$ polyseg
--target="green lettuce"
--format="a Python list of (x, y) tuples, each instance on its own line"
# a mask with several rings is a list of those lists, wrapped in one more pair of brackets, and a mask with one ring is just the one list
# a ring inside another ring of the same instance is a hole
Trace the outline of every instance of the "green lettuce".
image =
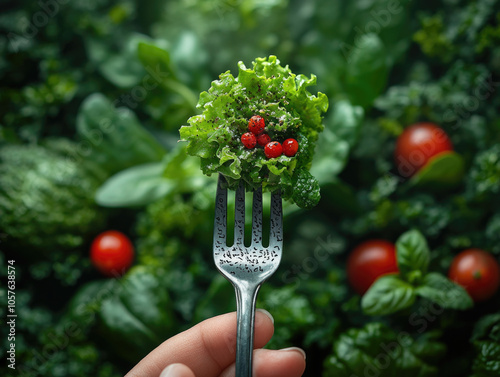
[[(310, 208), (317, 204), (320, 198), (318, 182), (309, 172), (318, 135), (323, 130), (322, 115), (328, 108), (328, 100), (325, 94), (312, 95), (306, 88), (316, 84), (316, 76), (294, 75), (288, 66), (282, 67), (275, 55), (268, 58), (257, 58), (252, 69), (247, 68), (242, 62), (238, 63), (239, 76), (235, 77), (228, 71), (220, 75), (220, 79), (213, 82), (208, 92), (202, 92), (197, 106), (203, 112), (188, 119), (189, 125), (181, 127), (180, 132), (181, 139), (188, 142), (187, 153), (201, 158), (201, 168), (204, 174), (222, 173), (226, 178), (230, 188), (236, 188), (240, 180), (244, 181), (250, 190), (261, 185), (265, 191), (273, 192), (281, 188), (282, 197), (296, 203), (299, 207)], [(277, 158), (266, 159), (263, 148), (246, 149), (240, 141), (241, 135), (248, 131), (248, 121), (254, 115), (261, 115), (266, 123), (266, 131), (272, 140), (282, 142), (289, 138), (295, 138), (299, 144), (299, 150), (293, 158), (282, 155)]]

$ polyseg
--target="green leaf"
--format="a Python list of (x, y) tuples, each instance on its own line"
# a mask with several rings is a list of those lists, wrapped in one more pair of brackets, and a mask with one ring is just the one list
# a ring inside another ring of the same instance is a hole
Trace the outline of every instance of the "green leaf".
[(158, 79), (162, 84), (168, 78), (175, 78), (175, 74), (171, 64), (170, 56), (169, 52), (161, 48), (154, 45), (143, 42), (139, 42), (137, 49), (137, 54), (140, 60), (144, 66), (147, 70), (151, 70), (156, 73), (154, 79)]
[(473, 305), (473, 301), (464, 289), (439, 273), (429, 273), (424, 278), (422, 283), (423, 284), (416, 288), (416, 292), (418, 295), (436, 303), (444, 308), (452, 309), (465, 310), (471, 308)]
[(426, 274), (430, 259), (430, 252), (425, 237), (417, 230), (411, 230), (406, 232), (399, 237), (396, 243), (396, 252), (398, 267), (402, 275), (407, 277), (408, 274), (413, 271), (420, 271), (422, 275)]
[(498, 376), (500, 372), (500, 313), (496, 313), (485, 316), (478, 321), (474, 327), (473, 335), (471, 338), (471, 342), (473, 342), (476, 353), (476, 357), (473, 364), (473, 377), (481, 377)]
[(145, 35), (137, 33), (123, 36), (117, 43), (121, 43), (120, 51), (115, 51), (109, 43), (100, 39), (95, 39), (89, 38), (85, 40), (87, 50), (91, 59), (97, 66), (100, 72), (106, 79), (119, 88), (131, 88), (140, 84), (145, 75), (143, 66), (137, 57), (136, 53), (139, 43), (152, 42), (151, 38)]
[(127, 108), (115, 108), (111, 102), (101, 94), (97, 93), (86, 98), (82, 104), (77, 116), (77, 130), (80, 141), (74, 152), (74, 157), (78, 160), (90, 160), (106, 171), (109, 175), (134, 165), (161, 160), (166, 151), (146, 129), (142, 127), (134, 113)]
[(495, 340), (500, 343), (500, 312), (498, 313), (490, 314), (483, 317), (477, 321), (474, 327), (473, 333), (471, 337), (471, 341), (480, 340)]
[(112, 345), (114, 351), (120, 356), (132, 362), (136, 362), (157, 346), (165, 339), (172, 335), (177, 329), (172, 310), (171, 300), (168, 294), (162, 277), (165, 271), (157, 271), (143, 266), (139, 266), (132, 269), (118, 282), (103, 293), (104, 298), (98, 314), (99, 322), (99, 331), (104, 341)]
[[(328, 108), (328, 98), (321, 92), (315, 96), (308, 91), (308, 87), (316, 84), (316, 76), (294, 75), (288, 66), (281, 66), (275, 55), (267, 58), (256, 58), (252, 68), (247, 68), (242, 62), (238, 62), (238, 74), (236, 78), (228, 71), (220, 75), (218, 80), (213, 81), (210, 89), (200, 94), (198, 108), (204, 112), (188, 119), (189, 126), (182, 126), (179, 132), (181, 139), (188, 142), (187, 153), (201, 158), (201, 168), (204, 174), (209, 175), (220, 173), (226, 176), (229, 188), (235, 189), (242, 178), (250, 189), (262, 186), (263, 190), (273, 192), (281, 188), (282, 199), (294, 201), (299, 206), (316, 204), (319, 198), (319, 185), (315, 179), (301, 180), (299, 172), (303, 169), (309, 171), (319, 133), (323, 130), (322, 115)], [(299, 149), (295, 157), (283, 156), (267, 159), (262, 148), (247, 149), (239, 141), (240, 136), (248, 129), (248, 119), (258, 113), (265, 119), (268, 134), (278, 140), (283, 140), (294, 137), (299, 143)], [(329, 151), (340, 147), (328, 145)], [(303, 183), (295, 187), (294, 183), (299, 180)], [(300, 191), (300, 198), (296, 193), (294, 198), (295, 191)], [(333, 164), (330, 160), (328, 167)], [(310, 184), (305, 188), (304, 183)]]
[(109, 178), (97, 191), (95, 197), (96, 202), (100, 205), (108, 207), (125, 207), (142, 206), (150, 203), (163, 197), (173, 190), (175, 186), (173, 182), (163, 176), (164, 166), (164, 162), (157, 162), (135, 166), (120, 172)]
[(320, 185), (331, 183), (336, 179), (336, 175), (342, 170), (347, 162), (350, 150), (356, 142), (361, 128), (364, 115), (363, 109), (359, 106), (353, 106), (348, 100), (339, 100), (333, 107), (333, 111), (329, 117), (325, 120), (325, 129), (322, 135), (318, 140), (316, 147), (317, 156), (311, 169), (311, 173), (318, 178)]
[(400, 279), (398, 275), (385, 275), (376, 280), (362, 298), (361, 305), (364, 312), (369, 315), (387, 315), (409, 307), (414, 303), (416, 295), (413, 287), (406, 282)]
[[(343, 377), (368, 376), (393, 377), (397, 376), (414, 377), (432, 377), (437, 376), (437, 365), (439, 360), (444, 354), (444, 344), (440, 343), (429, 337), (421, 337), (415, 340), (406, 332), (396, 331), (384, 324), (377, 322), (366, 323), (362, 328), (352, 328), (337, 336), (330, 355), (326, 357), (322, 377)], [(436, 358), (432, 360), (420, 354), (422, 349), (432, 350), (436, 352)]]
[(138, 45), (137, 53), (140, 60), (152, 79), (157, 83), (161, 85), (166, 89), (179, 95), (183, 100), (192, 113), (196, 112), (196, 107), (197, 97), (191, 89), (179, 81), (172, 65), (169, 52), (164, 49), (151, 44), (143, 43), (143, 42)]
[(376, 98), (380, 95), (386, 84), (388, 73), (388, 59), (384, 44), (377, 35), (373, 33), (368, 33), (359, 38), (358, 42), (354, 47), (348, 57), (348, 62), (346, 72), (346, 90), (350, 100), (355, 105), (359, 105), (366, 108), (371, 106)]
[(431, 158), (426, 165), (419, 170), (409, 181), (410, 184), (415, 187), (423, 187), (434, 190), (447, 190), (454, 187), (461, 182), (465, 172), (463, 158), (455, 152), (451, 151), (449, 152), (443, 152)]
[(364, 118), (365, 113), (362, 107), (354, 105), (347, 100), (338, 100), (333, 107), (333, 111), (330, 116), (325, 122), (325, 129), (330, 129), (340, 138), (348, 143), (349, 147), (352, 148), (357, 142)]
[(487, 341), (481, 342), (475, 342), (474, 346), (475, 346), (477, 352), (477, 356), (473, 363), (473, 367), (472, 368), (473, 372), (472, 377), (496, 377), (500, 375), (500, 344), (495, 342)]

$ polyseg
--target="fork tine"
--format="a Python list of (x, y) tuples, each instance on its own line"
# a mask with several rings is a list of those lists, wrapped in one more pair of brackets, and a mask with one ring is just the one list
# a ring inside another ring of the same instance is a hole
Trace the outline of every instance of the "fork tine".
[(245, 221), (245, 188), (244, 181), (241, 179), (238, 188), (235, 195), (235, 214), (234, 237), (234, 244), (240, 246), (244, 245)]
[(262, 187), (258, 187), (260, 188), (255, 189), (253, 195), (252, 221), (252, 246), (256, 246), (258, 247), (262, 245), (262, 224), (263, 222), (262, 217), (263, 213), (262, 198)]
[(271, 200), (270, 227), (270, 236), (269, 249), (276, 251), (281, 251), (283, 242), (283, 235), (282, 212), (282, 202), (281, 195), (279, 191), (272, 193)]
[(227, 187), (225, 189), (226, 181), (223, 175), (219, 174), (216, 197), (215, 215), (214, 228), (214, 239), (213, 244), (214, 250), (220, 250), (226, 247), (227, 216)]

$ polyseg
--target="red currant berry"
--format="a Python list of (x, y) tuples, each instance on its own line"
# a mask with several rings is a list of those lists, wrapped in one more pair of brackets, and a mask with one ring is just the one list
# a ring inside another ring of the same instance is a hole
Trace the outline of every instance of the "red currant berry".
[(274, 141), (267, 143), (264, 149), (264, 152), (267, 158), (275, 158), (279, 157), (282, 153), (282, 147), (280, 143), (275, 141)]
[(258, 136), (257, 137), (257, 143), (261, 146), (266, 146), (271, 140), (271, 139), (269, 135), (265, 133), (263, 133)]
[(251, 149), (255, 147), (257, 142), (256, 136), (252, 133), (251, 132), (247, 132), (241, 136), (241, 141), (246, 148)]
[(282, 149), (284, 154), (289, 157), (294, 157), (297, 152), (299, 147), (298, 143), (295, 139), (291, 138), (284, 140)]
[(263, 118), (259, 115), (255, 115), (251, 117), (249, 121), (248, 128), (253, 134), (257, 135), (261, 134), (264, 130), (265, 126), (265, 122)]

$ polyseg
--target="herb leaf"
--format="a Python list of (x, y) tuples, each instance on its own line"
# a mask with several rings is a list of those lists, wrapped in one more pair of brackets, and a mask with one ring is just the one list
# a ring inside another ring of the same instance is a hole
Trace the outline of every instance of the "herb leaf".
[(419, 271), (423, 274), (426, 274), (430, 259), (430, 252), (425, 237), (417, 230), (411, 230), (406, 232), (399, 237), (396, 243), (396, 251), (398, 267), (402, 275), (407, 277), (409, 273), (413, 271)]
[(362, 299), (361, 305), (365, 313), (371, 315), (383, 315), (390, 314), (408, 307), (414, 303), (416, 296), (414, 288), (409, 284), (401, 279), (398, 275), (388, 275), (378, 278), (365, 294)]
[(439, 273), (428, 273), (423, 279), (423, 284), (415, 289), (417, 294), (430, 300), (445, 308), (463, 310), (470, 309), (473, 305), (473, 301), (464, 289)]

